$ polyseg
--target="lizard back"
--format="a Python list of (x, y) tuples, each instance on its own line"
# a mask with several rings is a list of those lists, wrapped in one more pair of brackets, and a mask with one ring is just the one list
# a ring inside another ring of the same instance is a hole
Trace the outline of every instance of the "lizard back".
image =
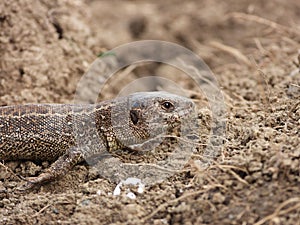
[(14, 160), (20, 159), (37, 160), (54, 160), (64, 153), (71, 147), (75, 145), (74, 127), (74, 123), (78, 123), (89, 120), (95, 113), (95, 108), (91, 105), (54, 104), (29, 104), (25, 105), (21, 105), (1, 107), (0, 110), (0, 159), (5, 160), (5, 159)]

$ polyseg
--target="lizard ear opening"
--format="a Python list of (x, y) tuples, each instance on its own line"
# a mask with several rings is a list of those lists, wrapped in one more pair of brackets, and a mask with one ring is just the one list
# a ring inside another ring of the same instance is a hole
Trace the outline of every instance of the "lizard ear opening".
[(132, 109), (131, 111), (130, 109), (130, 117), (133, 124), (136, 125), (138, 122), (139, 118), (139, 114), (138, 110), (136, 110)]

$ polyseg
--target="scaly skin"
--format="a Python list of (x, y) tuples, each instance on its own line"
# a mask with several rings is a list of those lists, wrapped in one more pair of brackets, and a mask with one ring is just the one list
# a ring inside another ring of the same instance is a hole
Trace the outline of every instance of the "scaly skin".
[(28, 188), (41, 183), (52, 180), (67, 173), (72, 167), (80, 161), (108, 151), (110, 152), (126, 147), (133, 148), (138, 145), (140, 149), (143, 148), (143, 143), (148, 140), (165, 133), (181, 121), (186, 118), (194, 112), (194, 104), (190, 99), (165, 92), (138, 92), (138, 93), (91, 105), (53, 104), (34, 104), (0, 107), (0, 160), (13, 160), (54, 161), (54, 163), (44, 172), (37, 177), (29, 178)]

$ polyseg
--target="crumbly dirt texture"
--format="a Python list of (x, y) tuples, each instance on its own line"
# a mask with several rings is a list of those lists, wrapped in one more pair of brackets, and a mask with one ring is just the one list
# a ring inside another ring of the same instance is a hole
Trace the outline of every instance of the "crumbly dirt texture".
[[(85, 0), (39, 1), (27, 0), (21, 1), (5, 0), (0, 2), (0, 105), (31, 103), (69, 103), (73, 101), (78, 81), (98, 55), (121, 44), (144, 39), (158, 39), (177, 43), (190, 49), (202, 57), (214, 73), (224, 93), (227, 110), (227, 128), (222, 150), (208, 167), (202, 167), (200, 163), (203, 159), (200, 150), (195, 152), (182, 170), (165, 180), (145, 188), (144, 193), (139, 193), (136, 186), (123, 185), (120, 196), (112, 194), (117, 184), (103, 177), (85, 164), (78, 165), (63, 178), (26, 193), (18, 193), (15, 189), (24, 182), (19, 177), (36, 176), (49, 166), (50, 162), (0, 162), (0, 224), (245, 224), (300, 224), (300, 57), (298, 51), (300, 47), (300, 2), (295, 0), (261, 1), (221, 1), (217, 0), (189, 1), (99, 1)], [(189, 95), (197, 102), (203, 102), (205, 98), (192, 82), (172, 68), (161, 65), (147, 66), (122, 72), (118, 80), (112, 80), (99, 97), (105, 99), (113, 98), (129, 82), (143, 75), (162, 74), (188, 90)], [(204, 102), (199, 118), (203, 124), (210, 119), (209, 107)], [(126, 196), (129, 188), (136, 195), (135, 200)], [(199, 126), (199, 134), (207, 132), (206, 126)], [(158, 150), (156, 157), (167, 152)], [(135, 159), (129, 156), (128, 161)]]

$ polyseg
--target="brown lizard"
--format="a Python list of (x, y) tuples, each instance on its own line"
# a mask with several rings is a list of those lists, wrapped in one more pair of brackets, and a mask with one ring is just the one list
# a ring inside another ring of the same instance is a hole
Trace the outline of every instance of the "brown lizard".
[(190, 99), (165, 92), (139, 92), (134, 94), (95, 104), (84, 104), (80, 105), (72, 104), (32, 104), (0, 107), (0, 160), (13, 160), (54, 161), (54, 163), (45, 171), (36, 177), (28, 178), (28, 185), (26, 189), (38, 184), (52, 180), (63, 175), (68, 171), (76, 164), (82, 160), (107, 151), (111, 152), (125, 147), (142, 149), (144, 143), (162, 134), (190, 115), (194, 113), (194, 103)]

